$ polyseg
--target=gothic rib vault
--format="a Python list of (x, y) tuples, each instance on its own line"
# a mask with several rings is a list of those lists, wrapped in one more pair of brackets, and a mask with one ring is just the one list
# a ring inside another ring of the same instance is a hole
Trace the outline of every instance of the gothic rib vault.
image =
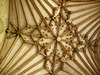
[[(65, 0), (49, 0), (51, 1), (46, 0), (40, 1), (42, 0), (9, 0), (9, 13), (8, 18), (9, 18), (8, 22), (8, 26), (4, 33), (6, 33), (4, 43), (2, 46), (1, 51), (1, 65), (0, 63), (1, 71), (1, 75), (12, 75), (16, 74), (21, 75), (25, 74), (26, 75), (34, 75), (34, 74), (38, 75), (42, 74), (38, 72), (40, 72), (44, 75), (57, 75), (61, 74), (65, 75), (69, 74), (70, 75), (95, 75), (99, 75), (100, 73), (100, 66), (98, 62), (100, 61), (100, 52), (99, 48), (100, 42), (100, 0), (88, 2), (75, 3), (69, 4), (72, 2)], [(86, 8), (84, 8), (76, 10), (72, 9), (71, 10), (67, 7), (73, 8), (72, 7), (82, 6), (86, 6), (87, 5), (91, 5)], [(73, 22), (78, 19), (85, 16), (86, 16), (85, 19), (84, 19), (80, 21), (76, 24)], [(77, 16), (73, 18), (70, 16), (76, 13), (80, 13), (80, 12), (84, 12)], [(86, 10), (90, 10), (86, 12), (85, 13)], [(86, 32), (85, 29), (88, 28)], [(84, 22), (85, 23), (87, 24), (85, 26)], [(84, 24), (84, 27), (80, 27), (83, 26)], [(87, 33), (82, 33), (85, 32)]]

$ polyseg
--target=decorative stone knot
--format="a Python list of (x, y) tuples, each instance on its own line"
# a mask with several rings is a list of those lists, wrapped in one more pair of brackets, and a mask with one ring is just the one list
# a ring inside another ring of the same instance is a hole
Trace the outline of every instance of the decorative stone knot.
[(78, 33), (77, 36), (80, 36), (82, 34)]
[(43, 45), (42, 48), (45, 48), (47, 46)]
[(68, 14), (71, 14), (71, 11), (68, 11)]
[(84, 49), (83, 52), (86, 53), (86, 49)]
[(59, 0), (60, 4), (62, 1), (63, 0)]
[(48, 57), (50, 56), (46, 56), (45, 59), (48, 60)]
[(39, 42), (38, 41), (34, 41), (34, 44), (37, 45), (38, 45)]
[(58, 18), (55, 16), (52, 17), (53, 21), (57, 21)]
[(51, 23), (49, 26), (53, 26)]
[(71, 30), (71, 27), (68, 27), (68, 30)]
[(60, 60), (63, 62), (66, 62), (66, 60), (63, 56)]
[(78, 48), (74, 48), (74, 52), (79, 52), (79, 49)]
[(22, 33), (19, 29), (17, 32), (17, 35), (21, 35)]
[(64, 7), (65, 5), (66, 4), (62, 3), (61, 7)]
[(52, 74), (51, 72), (51, 75), (55, 75), (54, 71)]
[(75, 58), (71, 57), (70, 56), (70, 60), (73, 60)]
[(72, 23), (72, 21), (73, 20), (69, 19), (67, 20), (66, 21), (66, 22), (68, 25)]
[(10, 31), (7, 27), (6, 32), (7, 33), (11, 32)]
[(88, 44), (88, 45), (90, 48), (92, 44), (91, 43), (90, 41)]
[(88, 35), (85, 35), (84, 38), (88, 38)]
[(84, 43), (81, 41), (79, 41), (79, 44), (82, 45)]
[(61, 68), (62, 72), (63, 71), (67, 70), (65, 68)]
[(36, 29), (40, 30), (42, 28), (38, 25), (36, 28)]
[(61, 38), (59, 37), (57, 37), (57, 41), (61, 41)]

